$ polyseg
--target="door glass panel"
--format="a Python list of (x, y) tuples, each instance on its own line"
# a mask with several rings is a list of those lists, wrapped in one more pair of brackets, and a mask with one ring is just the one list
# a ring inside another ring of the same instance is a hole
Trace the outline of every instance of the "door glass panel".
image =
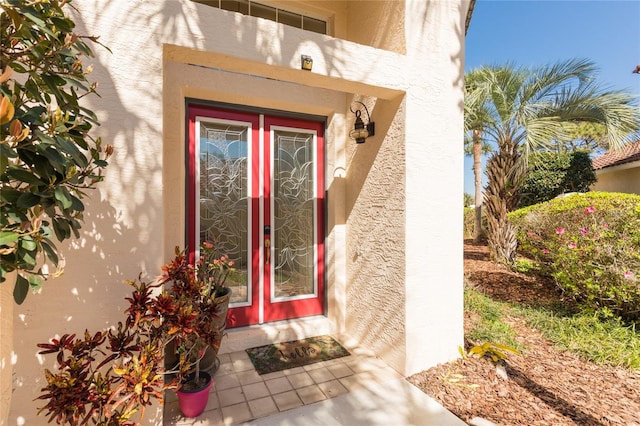
[(248, 143), (249, 127), (243, 126), (200, 121), (200, 198), (200, 241), (213, 242), (217, 255), (226, 255), (235, 262), (233, 270), (228, 277), (226, 283), (232, 290), (231, 303), (249, 303), (251, 299), (248, 268), (250, 266), (248, 248)]
[(281, 130), (274, 130), (274, 152), (272, 186), (273, 220), (272, 224), (273, 276), (272, 299), (302, 298), (316, 294), (315, 262), (314, 213), (315, 186), (314, 179), (315, 170), (314, 161), (314, 134), (300, 133)]

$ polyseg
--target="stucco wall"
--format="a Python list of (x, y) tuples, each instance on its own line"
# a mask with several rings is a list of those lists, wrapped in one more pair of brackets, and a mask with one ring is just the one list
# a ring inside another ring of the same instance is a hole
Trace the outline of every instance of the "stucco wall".
[[(462, 100), (464, 12), (467, 5), (454, 2), (408, 2), (402, 9), (404, 17), (403, 34), (397, 34), (398, 39), (407, 40), (404, 76), (411, 84), (403, 99), (376, 103), (372, 115), (392, 118), (378, 137), (353, 151), (347, 171), (347, 271), (347, 329), (364, 345), (372, 348), (396, 369), (408, 375), (456, 356), (457, 346), (462, 340), (462, 211), (455, 200), (462, 188)], [(367, 9), (373, 20), (385, 21), (387, 8)], [(351, 39), (361, 39), (367, 35), (357, 36), (350, 31)], [(365, 33), (368, 27), (359, 27)]]
[(640, 165), (636, 162), (604, 169), (596, 171), (597, 181), (590, 189), (594, 191), (617, 192), (640, 194)]
[[(406, 240), (405, 184), (406, 174), (404, 135), (405, 102), (378, 101), (372, 109), (375, 118), (390, 116), (394, 119), (387, 128), (377, 127), (376, 132), (379, 136), (370, 137), (362, 146), (348, 146), (349, 157), (346, 184), (347, 248), (347, 331), (363, 345), (379, 354), (399, 371), (404, 369), (406, 321), (405, 304), (407, 297), (405, 285), (407, 256), (405, 252)], [(383, 123), (376, 121), (376, 126)]]
[[(99, 189), (87, 193), (84, 221), (80, 239), (60, 246), (66, 260), (64, 276), (46, 281), (39, 295), (30, 294), (24, 304), (14, 308), (14, 392), (8, 425), (34, 425), (47, 423), (44, 417), (36, 417), (37, 409), (45, 404), (35, 400), (44, 384), (44, 368), (53, 368), (53, 358), (38, 356), (36, 344), (66, 333), (82, 334), (87, 329), (94, 332), (116, 324), (118, 320), (123, 320), (124, 300), (130, 289), (123, 280), (136, 278), (141, 271), (149, 279), (158, 274), (162, 259), (162, 131), (161, 122), (162, 53), (159, 42), (166, 24), (161, 13), (162, 4), (143, 3), (74, 1), (79, 12), (66, 8), (76, 23), (76, 31), (81, 34), (100, 35), (100, 41), (109, 47), (112, 53), (99, 46), (94, 46), (96, 58), (84, 58), (84, 65), (94, 64), (94, 70), (88, 79), (98, 82), (101, 97), (89, 96), (82, 101), (97, 114), (101, 122), (93, 136), (102, 136), (105, 143), (113, 144), (115, 151)], [(155, 415), (153, 409), (147, 411), (147, 418), (153, 419)]]
[(347, 1), (348, 21), (347, 33), (345, 38), (353, 42), (391, 51), (402, 54), (406, 54), (405, 25), (405, 14), (406, 10), (404, 1), (381, 1), (362, 0), (358, 1)]
[(434, 365), (458, 356), (458, 347), (463, 341), (463, 246), (462, 219), (463, 212), (458, 201), (463, 190), (463, 148), (459, 143), (463, 137), (464, 24), (468, 3), (464, 2), (437, 1), (428, 3), (413, 1), (408, 4), (405, 12), (407, 52), (411, 52), (408, 78), (414, 85), (407, 95), (406, 134), (406, 231), (407, 241), (405, 246), (407, 302), (405, 309), (407, 320), (405, 373), (412, 374), (428, 365)]
[(0, 425), (4, 425), (7, 421), (11, 404), (11, 400), (13, 376), (12, 360), (13, 352), (13, 310), (14, 306), (13, 297), (13, 287), (15, 283), (16, 271), (8, 274), (7, 279), (0, 287), (0, 392)]
[[(44, 418), (35, 418), (40, 402), (33, 402), (43, 385), (43, 369), (53, 363), (37, 355), (36, 345), (57, 335), (103, 329), (122, 319), (123, 299), (129, 289), (122, 281), (137, 277), (140, 272), (152, 278), (177, 244), (183, 244), (183, 173), (184, 99), (189, 97), (327, 116), (328, 264), (328, 315), (339, 331), (374, 349), (397, 370), (407, 375), (456, 356), (458, 344), (462, 343), (462, 212), (459, 201), (462, 190), (462, 94), (464, 21), (466, 1), (430, 2), (371, 2), (372, 23), (387, 21), (389, 11), (405, 23), (385, 26), (377, 35), (373, 26), (362, 26), (355, 3), (313, 1), (313, 5), (335, 10), (336, 32), (366, 45), (286, 27), (267, 21), (217, 10), (185, 0), (141, 1), (82, 0), (73, 3), (79, 10), (73, 13), (79, 33), (98, 35), (112, 53), (96, 45), (92, 79), (98, 81), (101, 98), (86, 98), (102, 123), (95, 134), (116, 147), (104, 182), (89, 196), (81, 238), (63, 247), (67, 265), (64, 277), (46, 283), (40, 295), (31, 295), (14, 312), (15, 389), (8, 424), (41, 424)], [(355, 118), (349, 111), (353, 99), (367, 103), (376, 125), (376, 135), (359, 147), (346, 136)], [(300, 71), (300, 54), (314, 56), (313, 72)]]

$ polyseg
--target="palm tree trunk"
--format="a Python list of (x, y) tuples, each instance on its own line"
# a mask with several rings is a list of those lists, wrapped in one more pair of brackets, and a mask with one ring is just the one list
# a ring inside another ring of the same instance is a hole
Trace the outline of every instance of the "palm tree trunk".
[(475, 186), (475, 193), (474, 212), (475, 216), (474, 223), (474, 242), (478, 242), (483, 238), (484, 234), (482, 226), (482, 205), (483, 201), (482, 186), (482, 130), (473, 130), (473, 167)]
[(491, 156), (487, 164), (486, 170), (489, 182), (485, 194), (485, 201), (488, 230), (488, 239), (491, 257), (496, 261), (511, 266), (515, 263), (517, 241), (515, 228), (509, 221), (506, 214), (517, 207), (518, 191), (523, 175), (523, 171), (519, 165), (519, 153), (516, 145), (510, 142), (500, 144), (500, 150)]

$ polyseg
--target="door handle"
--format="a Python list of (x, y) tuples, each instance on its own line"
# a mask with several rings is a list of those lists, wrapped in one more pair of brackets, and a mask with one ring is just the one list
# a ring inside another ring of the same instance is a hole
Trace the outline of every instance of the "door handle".
[(264, 242), (265, 252), (265, 264), (269, 264), (270, 262), (271, 249), (270, 251), (271, 243), (270, 238), (266, 238)]

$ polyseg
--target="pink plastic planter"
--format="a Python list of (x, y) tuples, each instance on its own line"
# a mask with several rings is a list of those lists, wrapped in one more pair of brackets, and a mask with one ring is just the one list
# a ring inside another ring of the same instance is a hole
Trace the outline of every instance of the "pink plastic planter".
[(213, 384), (213, 380), (209, 374), (205, 372), (200, 372), (200, 377), (203, 378), (208, 379), (208, 385), (203, 389), (192, 391), (185, 391), (181, 390), (177, 391), (178, 400), (181, 411), (185, 417), (191, 418), (196, 417), (202, 413), (205, 409), (209, 398), (209, 392)]

